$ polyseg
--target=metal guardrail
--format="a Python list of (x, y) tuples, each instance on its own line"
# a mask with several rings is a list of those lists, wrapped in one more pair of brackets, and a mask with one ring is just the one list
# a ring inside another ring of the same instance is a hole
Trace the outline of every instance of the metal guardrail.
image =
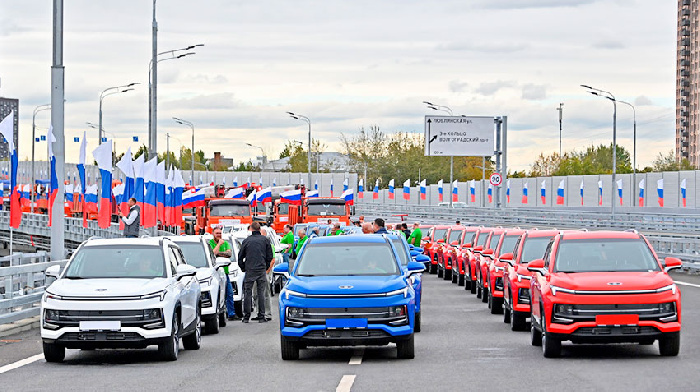
[(1, 262), (8, 258), (13, 262), (18, 262), (18, 264), (0, 268), (0, 324), (10, 323), (41, 314), (39, 304), (45, 289), (51, 282), (51, 278), (45, 277), (45, 272), (48, 267), (55, 265), (65, 266), (68, 260), (32, 262), (46, 257), (45, 252), (43, 255), (33, 254), (17, 254), (0, 259)]

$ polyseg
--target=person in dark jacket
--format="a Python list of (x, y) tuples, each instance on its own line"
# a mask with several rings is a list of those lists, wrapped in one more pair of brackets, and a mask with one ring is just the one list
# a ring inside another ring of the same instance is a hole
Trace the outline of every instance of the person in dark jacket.
[(373, 226), (375, 235), (376, 234), (389, 234), (385, 226), (385, 221), (381, 218), (376, 218), (374, 221)]
[(136, 238), (139, 236), (140, 228), (140, 207), (138, 206), (135, 198), (131, 197), (128, 201), (129, 213), (126, 217), (122, 216), (121, 208), (117, 208), (117, 211), (120, 217), (124, 224), (124, 229), (123, 233), (125, 238)]
[(411, 232), (408, 228), (407, 223), (403, 222), (405, 223), (402, 223), (402, 231), (404, 234), (406, 238), (407, 241), (411, 234)]
[(265, 315), (265, 287), (267, 283), (267, 278), (266, 271), (269, 269), (271, 261), (274, 257), (271, 244), (268, 238), (262, 235), (260, 231), (261, 227), (259, 222), (254, 222), (251, 224), (252, 234), (243, 241), (239, 252), (238, 263), (242, 271), (246, 273), (243, 284), (244, 294), (244, 299), (243, 322), (248, 323), (251, 315), (252, 299), (252, 285), (256, 282), (258, 307), (258, 316), (255, 318), (260, 322), (266, 322)]

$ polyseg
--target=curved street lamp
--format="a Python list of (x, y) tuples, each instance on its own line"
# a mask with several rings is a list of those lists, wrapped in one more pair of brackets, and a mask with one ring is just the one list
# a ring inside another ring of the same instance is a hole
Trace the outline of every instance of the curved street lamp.
[(181, 119), (174, 117), (172, 117), (175, 122), (181, 125), (189, 126), (191, 129), (191, 172), (190, 183), (193, 185), (194, 181), (195, 154), (194, 149), (195, 144), (194, 133), (194, 124), (186, 120)]
[(134, 90), (133, 86), (140, 84), (140, 83), (133, 82), (126, 85), (110, 87), (104, 90), (100, 94), (99, 107), (98, 140), (98, 144), (101, 144), (103, 136), (102, 119), (102, 107), (104, 98), (108, 96), (116, 94), (123, 93)]
[(308, 182), (307, 187), (311, 187), (311, 122), (309, 118), (303, 115), (292, 113), (294, 112), (286, 112), (292, 118), (297, 120), (301, 120), (307, 122), (308, 126), (308, 145), (307, 164)]

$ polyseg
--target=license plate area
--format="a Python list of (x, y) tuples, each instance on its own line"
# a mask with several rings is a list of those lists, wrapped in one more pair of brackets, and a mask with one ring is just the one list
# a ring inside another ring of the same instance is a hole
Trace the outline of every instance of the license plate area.
[(326, 319), (326, 329), (342, 329), (363, 328), (367, 328), (368, 322), (366, 318), (341, 318), (337, 319)]
[(80, 321), (79, 326), (79, 331), (121, 331), (121, 321)]
[(596, 315), (596, 324), (600, 326), (601, 325), (639, 325), (639, 315), (635, 314), (612, 314), (608, 315)]

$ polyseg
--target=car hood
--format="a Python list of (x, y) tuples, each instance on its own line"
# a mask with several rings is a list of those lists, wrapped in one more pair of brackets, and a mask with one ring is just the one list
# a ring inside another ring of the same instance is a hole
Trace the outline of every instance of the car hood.
[(198, 280), (208, 279), (212, 274), (212, 269), (208, 267), (197, 268), (196, 276)]
[(406, 282), (403, 276), (400, 275), (396, 276), (330, 276), (308, 277), (293, 277), (289, 283), (288, 288), (291, 290), (312, 295), (316, 294), (320, 295), (337, 294), (378, 294), (401, 289), (406, 287)]
[(673, 280), (666, 273), (658, 271), (659, 272), (599, 272), (577, 273), (553, 273), (550, 284), (566, 289), (577, 290), (644, 290), (657, 289), (672, 284)]
[(56, 295), (63, 296), (90, 297), (136, 296), (149, 294), (165, 289), (168, 280), (164, 278), (146, 279), (120, 278), (121, 279), (60, 279), (55, 282), (46, 290)]

